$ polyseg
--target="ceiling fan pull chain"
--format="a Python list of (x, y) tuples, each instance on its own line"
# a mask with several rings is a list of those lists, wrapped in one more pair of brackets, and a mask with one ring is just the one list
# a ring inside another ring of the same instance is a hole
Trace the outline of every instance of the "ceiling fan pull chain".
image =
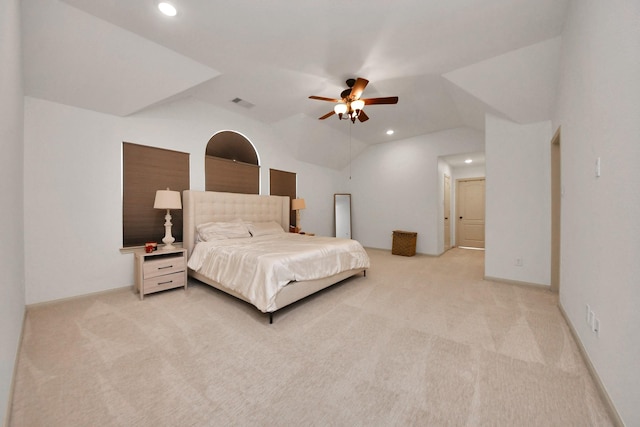
[(351, 180), (352, 176), (351, 172), (352, 152), (352, 127), (353, 123), (352, 122), (349, 126), (349, 180)]

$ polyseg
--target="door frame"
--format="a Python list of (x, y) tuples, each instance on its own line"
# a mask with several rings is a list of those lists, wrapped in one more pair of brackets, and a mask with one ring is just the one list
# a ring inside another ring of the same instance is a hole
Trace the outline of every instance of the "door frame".
[(561, 130), (559, 126), (551, 140), (550, 148), (551, 152), (551, 267), (550, 290), (554, 292), (559, 292), (560, 287), (561, 249), (561, 204), (562, 196), (561, 173)]
[[(452, 218), (451, 201), (451, 176), (445, 173), (443, 175), (444, 196), (443, 205), (444, 216), (443, 231), (444, 243), (443, 241), (444, 252), (452, 248), (453, 244), (451, 236), (452, 228), (451, 230), (452, 225), (451, 216)], [(447, 199), (449, 203), (448, 210), (447, 212)], [(448, 222), (448, 234), (447, 231), (447, 220)], [(448, 239), (448, 245), (446, 244)]]

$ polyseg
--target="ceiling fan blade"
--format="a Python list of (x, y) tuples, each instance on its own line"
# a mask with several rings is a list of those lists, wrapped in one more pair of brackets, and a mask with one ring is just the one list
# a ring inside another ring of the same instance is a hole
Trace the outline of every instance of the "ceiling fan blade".
[(330, 117), (336, 113), (333, 111), (332, 111), (328, 113), (319, 118), (319, 120), (323, 120), (329, 117)]
[(338, 99), (331, 98), (316, 96), (309, 96), (310, 99), (325, 101), (334, 102), (339, 102), (342, 100)]
[(364, 111), (365, 110), (361, 110), (359, 114), (358, 113), (358, 118), (360, 122), (364, 122), (368, 120), (370, 118), (367, 115)]
[(363, 78), (358, 78), (355, 83), (354, 85), (351, 89), (351, 93), (350, 95), (352, 100), (356, 100), (359, 99), (363, 92), (369, 81)]
[(399, 97), (396, 96), (392, 97), (372, 98), (366, 99), (362, 99), (365, 103), (365, 105), (388, 104), (397, 104), (398, 102), (398, 98)]

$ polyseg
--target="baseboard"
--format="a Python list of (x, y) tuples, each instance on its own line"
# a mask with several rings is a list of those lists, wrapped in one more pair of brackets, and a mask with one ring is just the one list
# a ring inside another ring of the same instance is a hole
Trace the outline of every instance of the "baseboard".
[(558, 302), (558, 307), (566, 322), (588, 370), (596, 386), (597, 391), (603, 402), (615, 426), (620, 427), (624, 427), (625, 425), (621, 418), (604, 386), (583, 345), (573, 325), (560, 302)]
[(2, 426), (6, 427), (10, 426), (13, 400), (16, 379), (18, 367), (19, 356), (23, 341), (26, 319), (27, 311), (25, 306), (23, 313), (23, 318), (20, 336), (14, 360), (13, 370), (12, 377), (7, 400), (7, 405), (3, 422)]
[(506, 279), (489, 276), (484, 276), (483, 278), (484, 280), (497, 282), (526, 287), (534, 288), (540, 290), (551, 291), (550, 285), (539, 284), (535, 283), (520, 281)]
[(92, 296), (96, 296), (101, 294), (105, 294), (117, 292), (121, 292), (125, 290), (131, 291), (135, 293), (134, 285), (127, 286), (115, 288), (84, 294), (68, 297), (53, 300), (30, 304), (26, 305), (26, 310), (30, 309), (60, 303), (74, 300), (81, 299)]
[[(373, 250), (382, 251), (390, 253), (392, 252), (392, 248), (379, 248), (375, 247), (365, 246), (364, 249), (367, 250)], [(446, 251), (445, 252), (438, 254), (433, 254), (418, 252), (414, 254), (420, 256), (433, 257), (438, 257), (444, 254)], [(406, 257), (411, 259), (411, 256)], [(398, 255), (401, 256), (403, 255)]]

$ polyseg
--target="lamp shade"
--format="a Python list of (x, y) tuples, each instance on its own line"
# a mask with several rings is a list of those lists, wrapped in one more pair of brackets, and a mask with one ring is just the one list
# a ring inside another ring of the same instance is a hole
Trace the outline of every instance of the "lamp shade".
[(364, 101), (360, 99), (359, 99), (352, 102), (351, 105), (352, 110), (358, 111), (363, 109), (365, 105)]
[(346, 104), (342, 102), (340, 102), (334, 106), (334, 112), (337, 114), (343, 114), (347, 112), (348, 110), (348, 108)]
[(303, 199), (294, 199), (292, 200), (291, 209), (294, 210), (300, 210), (305, 209), (305, 200)]
[(168, 190), (157, 190), (156, 193), (154, 205), (154, 208), (159, 209), (181, 209), (182, 207), (181, 203), (180, 192)]

